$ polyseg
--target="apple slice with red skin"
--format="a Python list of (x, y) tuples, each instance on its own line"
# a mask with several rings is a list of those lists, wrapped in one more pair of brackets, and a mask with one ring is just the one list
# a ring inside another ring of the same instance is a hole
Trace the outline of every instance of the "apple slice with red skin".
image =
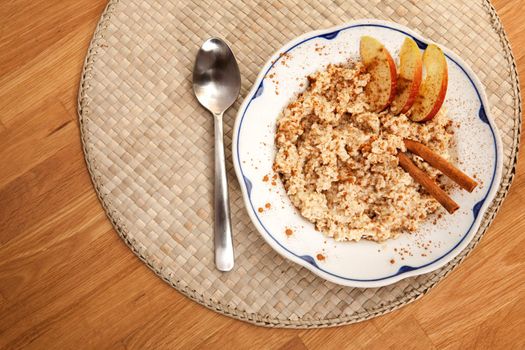
[(361, 59), (367, 71), (370, 75), (370, 80), (365, 88), (369, 104), (372, 111), (379, 112), (388, 107), (393, 100), (396, 94), (396, 90), (397, 76), (395, 63), (387, 49), (376, 39), (369, 36), (362, 36), (360, 42), (360, 53)]
[(425, 76), (419, 90), (419, 92), (410, 111), (410, 120), (418, 122), (422, 122), (430, 120), (438, 113), (445, 99), (448, 83), (448, 71), (446, 59), (441, 49), (434, 44), (429, 44), (426, 49), (423, 55), (423, 63)]
[(423, 69), (422, 60), (422, 55), (419, 48), (414, 40), (407, 37), (404, 41), (399, 54), (400, 61), (399, 68), (399, 73), (397, 81), (397, 93), (391, 105), (391, 110), (393, 114), (406, 113), (412, 106), (418, 94), (422, 79), (422, 73)]

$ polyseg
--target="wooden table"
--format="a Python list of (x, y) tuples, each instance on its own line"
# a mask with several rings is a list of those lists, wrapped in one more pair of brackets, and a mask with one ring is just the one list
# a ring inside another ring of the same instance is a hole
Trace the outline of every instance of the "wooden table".
[[(0, 348), (148, 348), (273, 348), (292, 349), (387, 347), (452, 348), (525, 347), (525, 175), (525, 153), (521, 153), (516, 177), (510, 192), (494, 222), (480, 244), (463, 264), (424, 298), (400, 310), (366, 322), (338, 328), (314, 330), (278, 330), (256, 327), (215, 313), (189, 300), (164, 283), (133, 255), (112, 229), (93, 190), (81, 150), (76, 110), (76, 98), (81, 69), (89, 41), (107, 0), (23, 0), (15, 1), (3, 0), (0, 6)], [(525, 72), (525, 22), (522, 17), (523, 0), (497, 0), (495, 4), (510, 38), (522, 77)]]

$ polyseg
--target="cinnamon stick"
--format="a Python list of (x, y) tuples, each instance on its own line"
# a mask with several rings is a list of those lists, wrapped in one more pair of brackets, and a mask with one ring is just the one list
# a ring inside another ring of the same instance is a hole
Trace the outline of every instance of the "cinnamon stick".
[(406, 171), (411, 175), (414, 180), (424, 187), (427, 192), (433, 197), (451, 214), (455, 212), (460, 207), (457, 203), (449, 197), (447, 193), (440, 188), (429, 176), (415, 165), (406, 154), (401, 152), (397, 154), (399, 161), (399, 165)]
[(470, 192), (472, 192), (478, 184), (474, 180), (443, 158), (426, 146), (419, 142), (408, 139), (404, 139), (405, 147), (411, 152), (421, 157), (432, 166), (440, 171), (447, 176), (461, 187)]

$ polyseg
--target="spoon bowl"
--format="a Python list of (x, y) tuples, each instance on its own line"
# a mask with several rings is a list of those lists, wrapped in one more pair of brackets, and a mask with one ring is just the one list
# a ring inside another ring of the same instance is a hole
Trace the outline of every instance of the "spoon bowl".
[(240, 72), (234, 54), (226, 43), (220, 39), (216, 38), (210, 38), (204, 42), (197, 54), (193, 74), (193, 86), (194, 92), (200, 104), (214, 114), (218, 114), (222, 113), (230, 107), (235, 101), (239, 95), (241, 84)]

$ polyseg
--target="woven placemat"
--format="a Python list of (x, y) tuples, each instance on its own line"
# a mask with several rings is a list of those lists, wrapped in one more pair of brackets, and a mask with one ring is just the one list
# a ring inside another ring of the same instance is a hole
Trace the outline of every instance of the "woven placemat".
[[(79, 94), (79, 118), (86, 161), (97, 193), (115, 229), (130, 248), (165, 281), (187, 296), (215, 311), (243, 320), (270, 327), (321, 327), (353, 323), (389, 312), (422, 296), (464, 259), (478, 242), (497, 212), (513, 178), (517, 154), (521, 121), (519, 84), (511, 49), (496, 12), (488, 0), (468, 1), (415, 1), (343, 0), (243, 1), (111, 0), (100, 20), (86, 58)], [(408, 279), (386, 287), (369, 289), (343, 287), (320, 279), (307, 270), (285, 260), (271, 249), (257, 232), (247, 216), (231, 163), (231, 129), (241, 98), (225, 116), (226, 142), (236, 259), (233, 272), (221, 273), (214, 268), (212, 232), (213, 188), (212, 119), (194, 98), (191, 86), (191, 72), (197, 48), (209, 36), (220, 36), (230, 42), (239, 62), (243, 81), (241, 95), (245, 96), (264, 63), (274, 51), (293, 38), (308, 31), (330, 27), (357, 18), (374, 18), (390, 20), (407, 26), (459, 53), (471, 66), (484, 84), (504, 143), (504, 163), (503, 178), (497, 197), (485, 215), (479, 231), (467, 249), (445, 267), (432, 273)]]

